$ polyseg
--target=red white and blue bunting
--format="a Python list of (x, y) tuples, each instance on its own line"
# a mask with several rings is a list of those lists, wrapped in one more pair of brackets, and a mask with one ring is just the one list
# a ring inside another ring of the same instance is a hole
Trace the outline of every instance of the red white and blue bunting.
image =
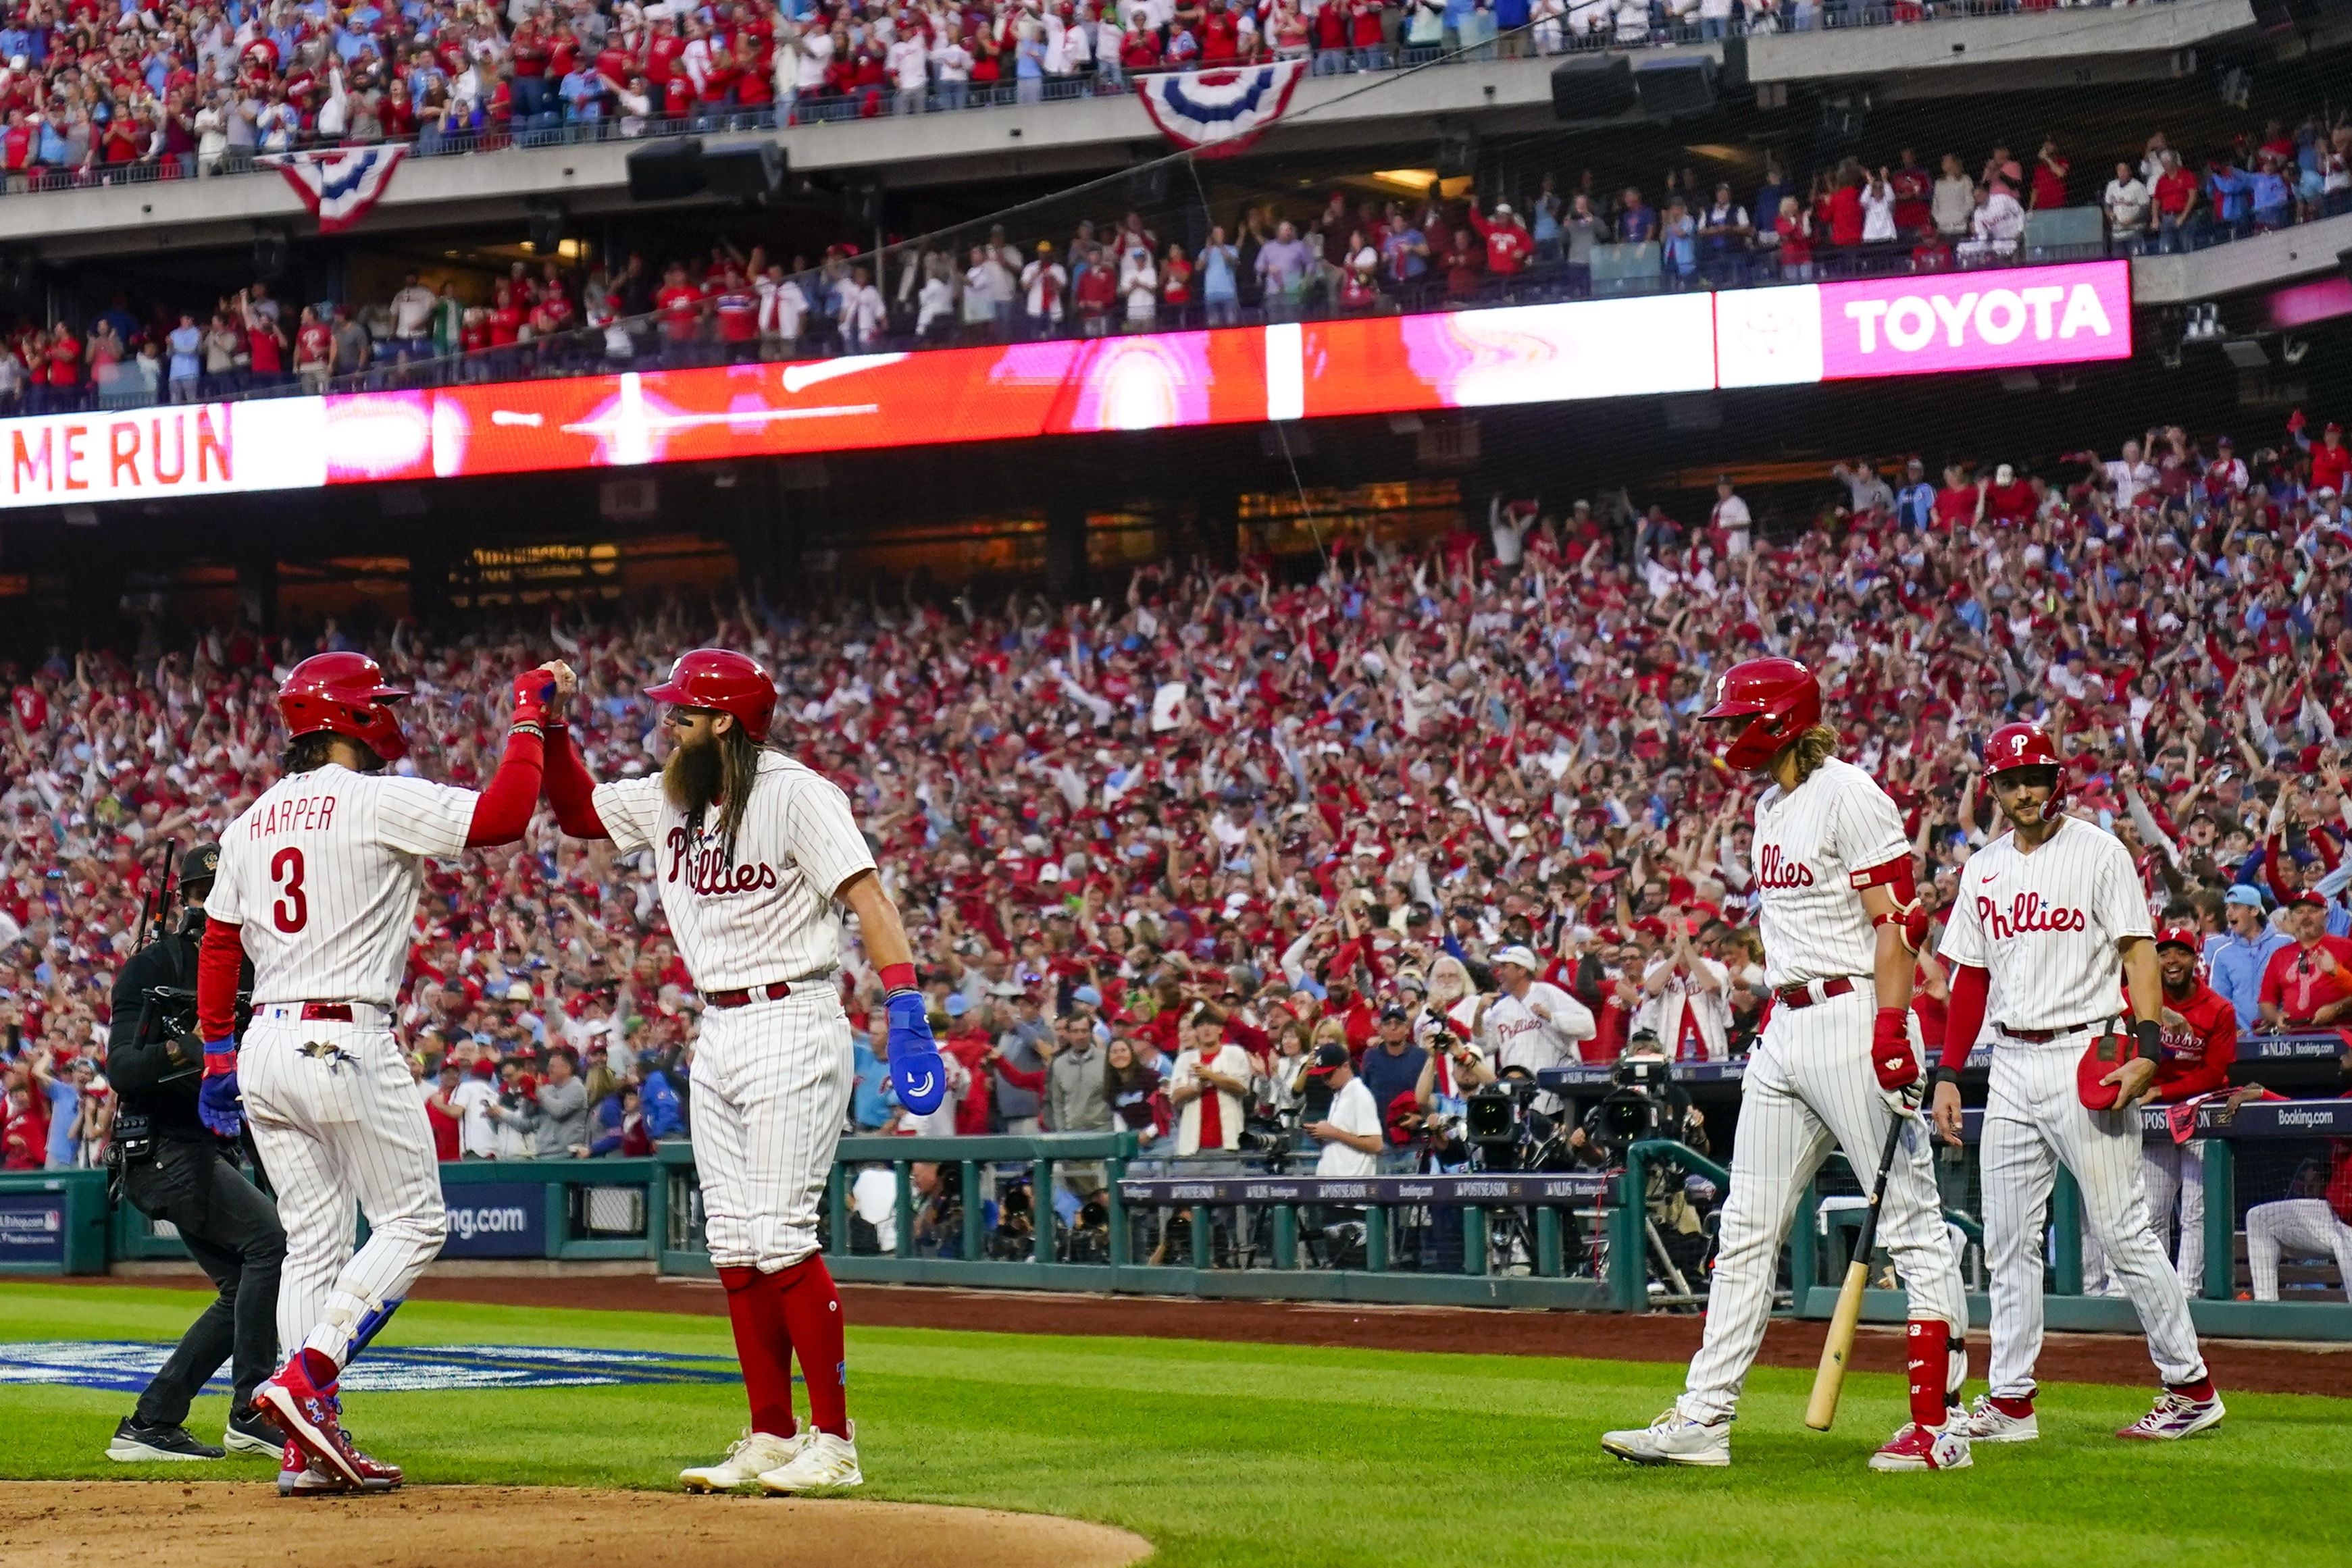
[(407, 150), (403, 144), (387, 144), (362, 148), (265, 155), (255, 162), (278, 168), (319, 222), (320, 235), (334, 235), (358, 223), (387, 190), (394, 171)]
[(1137, 89), (1154, 125), (1175, 145), (1208, 156), (1230, 156), (1244, 150), (1286, 112), (1307, 61), (1289, 60), (1257, 67), (1152, 75), (1138, 79)]

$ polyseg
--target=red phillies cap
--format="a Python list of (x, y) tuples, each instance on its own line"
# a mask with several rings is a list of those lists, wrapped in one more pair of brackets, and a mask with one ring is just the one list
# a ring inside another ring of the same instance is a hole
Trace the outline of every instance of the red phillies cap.
[(2201, 945), (2196, 934), (2189, 928), (2180, 926), (2169, 926), (2158, 930), (2154, 940), (2159, 948), (2166, 946), (2179, 946), (2194, 953), (2201, 950)]
[(2326, 909), (2328, 901), (2325, 895), (2315, 890), (2305, 889), (2290, 895), (2284, 901), (2285, 905), (2291, 907), (2309, 906)]

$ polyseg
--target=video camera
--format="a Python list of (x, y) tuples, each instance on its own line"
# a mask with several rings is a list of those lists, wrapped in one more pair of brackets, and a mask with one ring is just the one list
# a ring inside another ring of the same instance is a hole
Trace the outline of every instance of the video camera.
[(1587, 1157), (1606, 1164), (1619, 1163), (1631, 1145), (1650, 1139), (1684, 1143), (1703, 1154), (1708, 1145), (1694, 1124), (1688, 1093), (1675, 1082), (1671, 1063), (1662, 1055), (1643, 1053), (1622, 1056), (1612, 1068), (1611, 1089), (1587, 1113), (1582, 1122)]
[(1565, 1169), (1570, 1163), (1558, 1122), (1537, 1107), (1539, 1092), (1531, 1075), (1515, 1066), (1496, 1082), (1475, 1089), (1465, 1098), (1462, 1139), (1470, 1146), (1474, 1162), (1480, 1169), (1533, 1171)]

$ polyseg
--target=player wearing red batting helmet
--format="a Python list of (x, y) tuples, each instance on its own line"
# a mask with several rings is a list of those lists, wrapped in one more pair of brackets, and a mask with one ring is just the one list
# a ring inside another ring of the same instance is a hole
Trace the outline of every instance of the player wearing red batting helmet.
[(391, 705), (407, 698), (408, 691), (386, 685), (381, 668), (373, 659), (353, 652), (330, 652), (311, 656), (295, 666), (277, 692), (277, 703), (290, 740), (312, 734), (331, 733), (364, 744), (382, 762), (396, 761), (406, 753), (405, 738)]
[[(2151, 1222), (2137, 1106), (2152, 1096), (2166, 1052), (2165, 1020), (2190, 1004), (2197, 956), (2193, 934), (2154, 929), (2132, 854), (2099, 824), (2058, 811), (2065, 772), (2053, 738), (2037, 726), (2021, 722), (1999, 727), (1985, 742), (1984, 765), (1998, 808), (2011, 828), (1968, 857), (1938, 954), (1951, 976), (1945, 1040), (1932, 1108), (1937, 1128), (1954, 1147), (1962, 1140), (1958, 1072), (1979, 1042), (1992, 1051), (1979, 1155), (1992, 1322), (1989, 1385), (1967, 1422), (1972, 1439), (2018, 1443), (2037, 1437), (2034, 1369), (2042, 1341), (2042, 1221), (2060, 1167), (2074, 1177), (2090, 1231), (2103, 1241), (2113, 1277), (2133, 1303), (2165, 1385), (2150, 1412), (2117, 1435), (2131, 1439), (2175, 1439), (2209, 1428), (2223, 1416), (2175, 1270)], [(2234, 1038), (2234, 1014), (2215, 998), (2204, 1023)]]
[(730, 714), (754, 742), (766, 740), (778, 697), (772, 680), (758, 662), (733, 650), (707, 648), (692, 650), (677, 657), (667, 680), (645, 690), (647, 697), (683, 708)]
[(1941, 1471), (1970, 1464), (1969, 1445), (1948, 1397), (1965, 1375), (1966, 1292), (1941, 1212), (1928, 1144), (1916, 1124), (1921, 1051), (1910, 1007), (1924, 918), (1917, 907), (1911, 842), (1900, 810), (1867, 772), (1834, 755), (1836, 737), (1822, 726), (1822, 695), (1815, 674), (1799, 661), (1776, 657), (1742, 662), (1724, 673), (1703, 718), (1721, 727), (1723, 765), (1763, 776), (1755, 806), (1752, 884), (1772, 1008), (1749, 1062), (1705, 1333), (1678, 1402), (1648, 1427), (1605, 1433), (1603, 1451), (1638, 1464), (1707, 1467), (1731, 1463), (1730, 1423), (1771, 1312), (1777, 1261), (1792, 1215), (1784, 1197), (1810, 1182), (1833, 1142), (1855, 1169), (1884, 1180), (1880, 1234), (1909, 1291), (1905, 1349), (1912, 1417), (1869, 1461), (1874, 1470)]
[[(548, 751), (546, 795), (564, 832), (642, 852), (677, 946), (705, 1005), (691, 1074), (708, 1250), (726, 1291), (750, 1407), (750, 1432), (721, 1460), (679, 1472), (688, 1490), (715, 1493), (754, 1485), (775, 1493), (843, 1490), (863, 1480), (845, 1403), (843, 1307), (817, 1240), (817, 1225), (855, 1074), (850, 1027), (842, 1004), (842, 910), (856, 915), (860, 956), (880, 983), (889, 1074), (900, 1105), (916, 1116), (934, 1115), (949, 1103), (947, 1072), (929, 1028), (911, 945), (843, 789), (766, 740), (779, 697), (759, 662), (730, 649), (696, 649), (646, 694), (668, 706), (662, 721), (674, 745), (658, 778), (593, 782), (556, 710)], [(810, 1416), (802, 1427), (793, 1407), (796, 1355)]]
[(1780, 656), (1744, 661), (1727, 671), (1718, 682), (1716, 703), (1700, 716), (1706, 722), (1739, 726), (1719, 755), (1727, 767), (1745, 771), (1765, 771), (1776, 757), (1822, 721), (1822, 699), (1818, 679), (1809, 668), (1798, 661)]
[[(2039, 726), (2024, 721), (2002, 726), (1987, 737), (1983, 750), (1983, 765), (2004, 812), (2018, 820), (2044, 821), (2058, 810), (2065, 794), (2066, 772), (2052, 737)], [(2024, 790), (2047, 786), (2046, 795), (2027, 794)], [(2001, 780), (2011, 780), (2006, 794)]]

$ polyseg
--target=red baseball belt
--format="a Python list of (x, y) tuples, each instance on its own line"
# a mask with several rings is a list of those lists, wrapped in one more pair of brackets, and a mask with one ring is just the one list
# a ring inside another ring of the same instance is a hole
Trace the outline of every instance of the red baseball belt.
[(1774, 993), (1779, 1005), (1792, 1009), (1801, 1009), (1832, 998), (1850, 994), (1856, 988), (1853, 977), (1840, 976), (1820, 982), (1817, 993), (1812, 983), (1802, 983), (1781, 988)]
[(379, 1004), (322, 1001), (289, 1002), (257, 1004), (255, 1009), (257, 1016), (279, 1016), (286, 1012), (298, 1010), (301, 1021), (333, 1021), (349, 1023), (355, 1021), (355, 1008), (365, 1008), (372, 1015), (380, 1014), (389, 1019), (391, 1010)]
[(714, 991), (706, 994), (704, 999), (709, 1006), (725, 1009), (740, 1008), (757, 1000), (782, 999), (791, 995), (793, 988), (790, 983), (780, 981), (761, 987)]

